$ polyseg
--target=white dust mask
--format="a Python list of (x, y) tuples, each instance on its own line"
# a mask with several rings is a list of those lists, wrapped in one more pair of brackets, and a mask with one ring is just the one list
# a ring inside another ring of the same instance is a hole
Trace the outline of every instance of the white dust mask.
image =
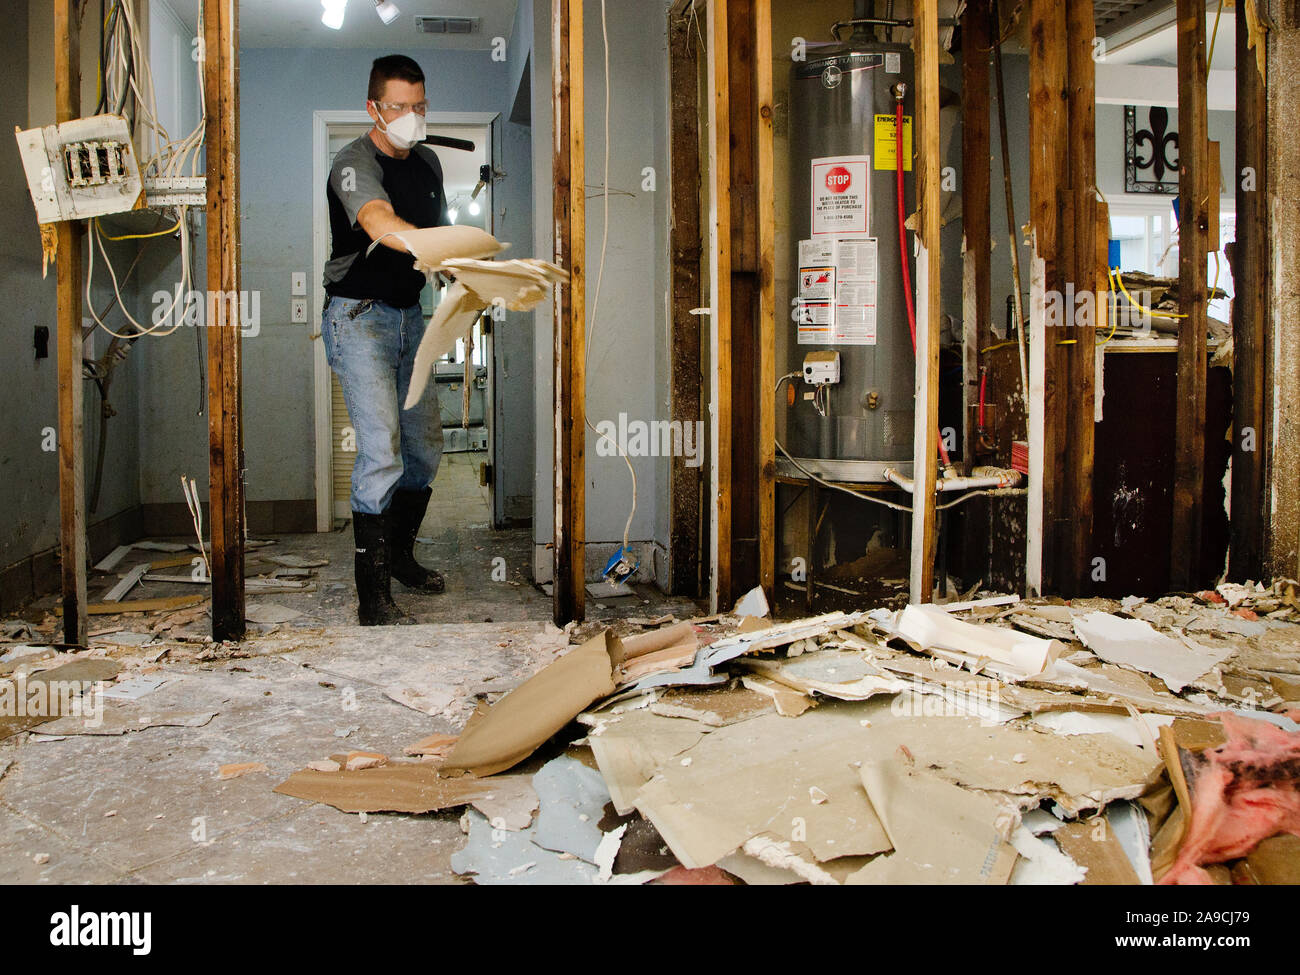
[(427, 128), (424, 116), (409, 111), (391, 123), (385, 124), (381, 115), (377, 121), (380, 130), (398, 150), (408, 150), (425, 139), (427, 134)]

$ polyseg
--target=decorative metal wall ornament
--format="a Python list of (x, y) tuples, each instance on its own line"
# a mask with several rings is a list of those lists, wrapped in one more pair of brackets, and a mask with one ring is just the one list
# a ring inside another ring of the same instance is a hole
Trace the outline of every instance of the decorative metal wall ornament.
[(1179, 171), (1179, 134), (1170, 124), (1170, 109), (1160, 106), (1145, 107), (1147, 128), (1138, 129), (1138, 109), (1134, 106), (1125, 106), (1125, 192), (1176, 195), (1179, 191), (1178, 175)]

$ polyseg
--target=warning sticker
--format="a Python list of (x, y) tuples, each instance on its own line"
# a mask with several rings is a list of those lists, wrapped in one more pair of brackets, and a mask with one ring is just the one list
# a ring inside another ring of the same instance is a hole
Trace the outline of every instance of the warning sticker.
[(830, 342), (834, 305), (832, 301), (811, 301), (799, 298), (795, 300), (794, 316), (797, 324), (797, 345), (825, 345)]
[(878, 246), (876, 238), (853, 237), (835, 239), (833, 249), (833, 262), (837, 278), (836, 300), (829, 340), (830, 344), (851, 345), (876, 345), (877, 341)]
[(846, 234), (864, 234), (869, 231), (868, 220), (870, 155), (813, 159), (811, 167), (812, 201), (811, 236)]
[[(891, 114), (876, 114), (874, 118), (875, 170), (897, 171), (897, 151), (896, 116)], [(912, 133), (912, 116), (904, 116), (903, 135), (904, 161), (904, 170), (908, 172), (913, 170)]]

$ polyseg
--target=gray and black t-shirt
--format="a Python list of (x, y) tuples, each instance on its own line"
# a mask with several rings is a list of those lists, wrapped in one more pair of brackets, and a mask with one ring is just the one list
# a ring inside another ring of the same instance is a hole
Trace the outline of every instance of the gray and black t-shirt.
[(378, 149), (366, 133), (338, 152), (329, 175), (327, 190), (332, 241), (331, 256), (325, 267), (324, 282), (327, 295), (342, 297), (379, 300), (401, 309), (417, 304), (426, 282), (424, 275), (413, 268), (413, 257), (380, 244), (367, 258), (365, 252), (373, 241), (357, 222), (359, 210), (374, 199), (389, 202), (397, 216), (420, 228), (448, 224), (441, 165), (432, 148), (419, 144), (403, 159), (391, 158)]

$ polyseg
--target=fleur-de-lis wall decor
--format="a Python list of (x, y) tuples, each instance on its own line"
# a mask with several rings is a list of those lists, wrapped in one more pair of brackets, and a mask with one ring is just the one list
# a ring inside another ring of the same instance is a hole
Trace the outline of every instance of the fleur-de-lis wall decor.
[[(1179, 162), (1178, 150), (1179, 140), (1178, 132), (1171, 126), (1170, 109), (1160, 106), (1145, 107), (1125, 106), (1125, 189), (1130, 193), (1175, 194), (1179, 192), (1178, 172)], [(1146, 127), (1140, 128), (1139, 112), (1145, 112)]]

